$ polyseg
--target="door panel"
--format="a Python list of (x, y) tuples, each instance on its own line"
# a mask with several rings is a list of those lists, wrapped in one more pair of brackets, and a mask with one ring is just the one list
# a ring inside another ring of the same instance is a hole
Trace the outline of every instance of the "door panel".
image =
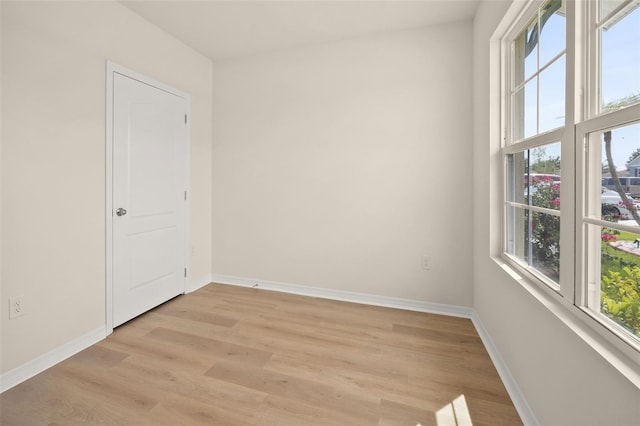
[(175, 141), (178, 136), (171, 116), (174, 111), (163, 104), (135, 103), (130, 106), (130, 174), (130, 206), (135, 217), (175, 213), (176, 178), (174, 165), (176, 160)]
[[(113, 128), (113, 326), (117, 326), (179, 294), (184, 293), (185, 241), (185, 206), (184, 193), (186, 185), (186, 126), (185, 121), (186, 99), (131, 78), (114, 73)], [(126, 209), (126, 214), (118, 215), (114, 212), (118, 209)]]

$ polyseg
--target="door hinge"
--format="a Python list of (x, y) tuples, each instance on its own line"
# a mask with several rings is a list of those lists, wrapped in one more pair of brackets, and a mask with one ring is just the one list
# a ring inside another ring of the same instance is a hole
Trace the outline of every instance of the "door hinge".
[(184, 191), (184, 199), (186, 202), (187, 198), (187, 191)]
[(187, 114), (185, 114), (184, 119), (185, 124), (187, 124)]
[(186, 279), (187, 275), (187, 269), (185, 266), (184, 271), (184, 276)]

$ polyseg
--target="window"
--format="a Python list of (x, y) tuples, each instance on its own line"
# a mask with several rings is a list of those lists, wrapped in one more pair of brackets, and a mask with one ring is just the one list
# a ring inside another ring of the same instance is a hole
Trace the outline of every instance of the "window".
[(640, 352), (640, 188), (636, 160), (640, 155), (640, 0), (597, 0), (586, 2), (567, 2), (563, 0), (533, 1), (502, 39), (503, 80), (502, 97), (504, 182), (504, 222), (503, 257), (550, 294), (573, 307), (578, 317), (614, 337), (617, 344)]
[(506, 244), (505, 251), (516, 262), (530, 270), (551, 287), (559, 290), (560, 274), (560, 225), (561, 207), (560, 203), (561, 169), (561, 136), (565, 123), (566, 26), (565, 8), (562, 0), (551, 0), (535, 11), (524, 27), (515, 31), (515, 36), (509, 42), (510, 61), (507, 65), (509, 78), (507, 109), (510, 125), (505, 153), (507, 175)]

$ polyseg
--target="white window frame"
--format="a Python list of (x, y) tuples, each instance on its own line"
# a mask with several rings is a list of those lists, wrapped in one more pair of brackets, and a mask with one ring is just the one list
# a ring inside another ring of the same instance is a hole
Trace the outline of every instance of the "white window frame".
[[(530, 137), (518, 142), (512, 141), (511, 92), (511, 62), (512, 42), (547, 0), (533, 0), (525, 4), (513, 5), (496, 34), (499, 41), (501, 78), (500, 123), (502, 178), (501, 192), (502, 238), (501, 257), (512, 277), (524, 287), (577, 334), (640, 388), (640, 343), (603, 315), (588, 308), (585, 299), (587, 291), (586, 274), (587, 261), (585, 224), (593, 221), (585, 217), (587, 185), (579, 176), (586, 176), (587, 146), (584, 139), (587, 134), (640, 121), (640, 103), (604, 114), (598, 113), (600, 99), (599, 86), (598, 27), (586, 24), (592, 21), (597, 3), (565, 0), (567, 15), (565, 110), (565, 127)], [(508, 253), (507, 239), (508, 215), (506, 159), (508, 155), (557, 141), (561, 142), (561, 156), (562, 166), (560, 243), (561, 247), (559, 286), (553, 286), (536, 272)], [(628, 229), (632, 232), (639, 233), (637, 229)], [(623, 4), (615, 10), (623, 9)], [(519, 12), (512, 11), (519, 7)]]
[[(540, 285), (545, 291), (566, 297), (573, 297), (574, 286), (567, 283), (573, 283), (574, 265), (569, 256), (560, 256), (560, 278), (557, 284), (532, 268), (525, 265), (519, 260), (507, 252), (507, 227), (507, 207), (515, 204), (507, 200), (506, 156), (552, 143), (560, 142), (561, 147), (562, 171), (561, 200), (574, 199), (569, 192), (573, 186), (573, 175), (575, 171), (573, 143), (574, 133), (571, 125), (567, 126), (567, 122), (572, 122), (574, 107), (574, 79), (566, 72), (567, 77), (565, 87), (565, 126), (531, 136), (519, 141), (513, 140), (513, 118), (511, 114), (511, 82), (513, 78), (511, 58), (513, 54), (512, 44), (515, 39), (526, 27), (536, 13), (549, 0), (533, 0), (524, 8), (501, 40), (501, 67), (503, 71), (501, 113), (503, 119), (502, 132), (502, 153), (504, 168), (502, 198), (504, 202), (503, 213), (503, 244), (502, 257), (520, 272)], [(575, 209), (571, 202), (562, 202), (560, 209), (560, 247), (568, 247), (573, 244), (574, 235), (572, 222)], [(567, 19), (567, 39), (565, 49), (565, 64), (568, 71), (570, 59), (575, 55), (570, 26)], [(573, 13), (573, 2), (566, 2), (567, 14)], [(538, 211), (535, 207), (527, 207), (532, 211)], [(536, 71), (541, 73), (544, 68)], [(539, 110), (539, 96), (537, 100)]]

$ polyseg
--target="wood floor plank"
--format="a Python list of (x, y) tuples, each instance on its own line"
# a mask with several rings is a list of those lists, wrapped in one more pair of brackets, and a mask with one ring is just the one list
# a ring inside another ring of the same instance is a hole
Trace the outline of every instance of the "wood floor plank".
[(232, 360), (247, 366), (262, 365), (271, 357), (271, 353), (262, 350), (221, 341), (216, 339), (202, 337), (191, 333), (186, 333), (158, 327), (147, 335), (147, 337), (164, 342), (169, 345), (176, 345), (181, 347), (186, 350), (202, 353), (206, 353), (217, 360), (223, 360), (228, 361)]
[(361, 418), (354, 418), (342, 412), (312, 405), (298, 398), (293, 399), (282, 397), (275, 395), (269, 395), (265, 400), (262, 406), (256, 413), (255, 417), (259, 425), (264, 426), (324, 426), (331, 425), (368, 426), (376, 423), (368, 416)]
[(382, 400), (380, 408), (378, 426), (404, 426), (408, 425), (433, 426), (437, 426), (436, 419), (433, 412), (421, 408), (417, 408), (413, 406), (387, 400)]
[(249, 426), (254, 425), (253, 421), (254, 415), (250, 410), (235, 410), (226, 409), (217, 404), (203, 402), (179, 395), (171, 394), (144, 418), (125, 424), (156, 425), (165, 425), (169, 426), (182, 425), (245, 425)]
[(213, 366), (206, 374), (208, 376), (247, 387), (247, 388), (260, 390), (268, 394), (290, 399), (303, 401), (307, 404), (318, 408), (337, 412), (351, 419), (350, 423), (361, 422), (371, 424), (377, 422), (377, 410), (380, 399), (373, 395), (350, 391), (344, 388), (332, 387), (324, 383), (303, 378), (274, 372), (260, 368), (248, 368), (238, 364), (221, 362)]
[(217, 313), (202, 309), (194, 309), (194, 307), (198, 307), (196, 298), (190, 298), (189, 301), (185, 301), (185, 303), (179, 303), (183, 301), (181, 300), (171, 304), (166, 304), (159, 307), (155, 311), (160, 314), (167, 315), (197, 322), (202, 322), (206, 324), (212, 324), (224, 327), (233, 327), (238, 321), (238, 319), (218, 314)]
[(435, 425), (453, 414), (462, 402), (474, 425), (518, 425), (522, 423), (471, 321), (467, 319), (349, 303), (248, 288), (212, 284), (188, 295), (180, 296), (117, 328), (108, 338), (0, 395), (0, 425), (90, 424), (119, 425), (189, 425), (252, 426)]

